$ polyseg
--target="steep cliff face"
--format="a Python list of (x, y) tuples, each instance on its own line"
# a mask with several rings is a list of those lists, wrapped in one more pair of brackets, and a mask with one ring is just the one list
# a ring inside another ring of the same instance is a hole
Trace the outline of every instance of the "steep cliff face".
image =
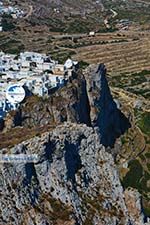
[[(77, 75), (76, 73), (74, 79), (70, 79), (67, 85), (63, 88), (59, 90), (55, 93), (48, 99), (42, 100), (44, 99), (36, 99), (34, 103), (34, 97), (30, 99), (23, 106), (20, 111), (21, 118), (23, 127), (24, 126), (30, 126), (45, 125), (48, 123), (59, 124), (64, 122), (65, 121), (71, 122), (84, 123), (88, 125), (90, 125), (89, 103), (88, 100), (86, 89), (86, 81), (83, 75), (82, 75), (79, 71)], [(32, 101), (33, 98), (33, 103)]]
[(101, 143), (106, 147), (113, 147), (117, 138), (121, 136), (125, 131), (131, 127), (129, 120), (125, 116), (120, 110), (117, 105), (115, 101), (113, 99), (109, 88), (106, 76), (107, 71), (106, 70), (105, 65), (101, 64), (97, 67), (95, 67), (95, 65), (88, 67), (88, 68), (85, 75), (87, 80), (87, 91), (91, 108), (90, 114), (91, 118), (92, 124), (94, 127), (98, 127), (101, 138)]
[[(44, 133), (41, 137), (36, 137), (20, 144), (9, 150), (5, 149), (1, 153), (18, 154), (38, 154), (38, 160), (35, 164), (31, 163), (23, 163), (1, 164), (0, 177), (0, 194), (1, 198), (0, 205), (0, 224), (23, 225), (41, 225), (56, 224), (60, 225), (64, 224), (73, 225), (77, 224), (84, 225), (95, 225), (99, 224), (108, 225), (114, 225), (118, 224), (129, 225), (143, 224), (143, 218), (141, 212), (141, 208), (137, 207), (137, 213), (131, 215), (126, 205), (123, 191), (112, 156), (106, 152), (104, 147), (100, 143), (99, 136), (95, 130), (84, 125), (70, 124), (70, 123), (59, 126), (51, 132)], [(136, 207), (136, 203), (132, 200), (132, 204)], [(126, 199), (129, 199), (127, 192)]]
[[(108, 148), (114, 146), (117, 138), (127, 130), (130, 126), (129, 120), (125, 117), (112, 97), (106, 77), (106, 69), (104, 65), (94, 66), (89, 66), (83, 75), (80, 71), (62, 88), (53, 94), (47, 99), (41, 99), (35, 96), (30, 97), (23, 103), (18, 111), (11, 112), (7, 117), (5, 123), (5, 128), (0, 137), (1, 154), (37, 154), (39, 160), (35, 163), (0, 163), (0, 224), (23, 225), (113, 225), (119, 224), (122, 225), (143, 225), (144, 221), (141, 207), (140, 196), (135, 190), (129, 190), (123, 191), (112, 155), (108, 153)], [(15, 146), (12, 148), (8, 147), (8, 133), (11, 140), (9, 146)], [(112, 151), (116, 151), (115, 146)]]
[[(74, 75), (74, 79), (70, 79), (67, 85), (54, 93), (48, 99), (44, 99), (34, 96), (28, 98), (25, 103), (21, 106), (19, 110), (11, 113), (10, 117), (12, 118), (12, 127), (16, 126), (20, 126), (31, 128), (29, 127), (44, 126), (48, 124), (55, 125), (62, 123), (66, 121), (71, 122), (83, 123), (89, 126), (91, 125), (90, 118), (90, 108), (86, 88), (86, 81), (84, 77), (79, 70), (78, 73)], [(6, 117), (6, 121), (8, 120)]]
[[(53, 125), (57, 125), (62, 123), (66, 121), (68, 122), (83, 123), (89, 126), (98, 127), (101, 138), (101, 143), (106, 147), (113, 147), (115, 142), (117, 138), (125, 132), (130, 126), (129, 121), (117, 107), (116, 103), (113, 100), (108, 84), (106, 77), (106, 69), (104, 65), (94, 66), (89, 66), (84, 75), (80, 71), (76, 74), (74, 74), (74, 78), (69, 81), (67, 85), (63, 88), (59, 90), (48, 98), (44, 100), (37, 97), (30, 97), (20, 108), (17, 112), (14, 112), (6, 119), (9, 123), (5, 122), (7, 128), (9, 129), (12, 127), (20, 125), (24, 127), (30, 128), (38, 126), (44, 126), (48, 124)], [(11, 123), (9, 118), (12, 117)]]

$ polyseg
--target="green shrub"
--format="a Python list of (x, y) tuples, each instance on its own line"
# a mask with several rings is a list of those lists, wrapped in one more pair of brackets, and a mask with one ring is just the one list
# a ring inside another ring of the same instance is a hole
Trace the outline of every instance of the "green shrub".
[(143, 169), (141, 165), (138, 160), (132, 160), (129, 164), (129, 169), (130, 169), (128, 173), (126, 175), (123, 180), (123, 185), (125, 188), (130, 187), (136, 188), (139, 189), (139, 183), (141, 178), (143, 174)]
[(2, 18), (1, 25), (2, 23), (3, 31), (7, 32), (8, 31), (14, 30), (15, 28), (15, 26), (13, 22), (12, 23), (12, 18), (9, 16), (4, 14)]
[(144, 134), (150, 135), (150, 113), (148, 112), (146, 112), (142, 114), (141, 117), (138, 122), (138, 125)]

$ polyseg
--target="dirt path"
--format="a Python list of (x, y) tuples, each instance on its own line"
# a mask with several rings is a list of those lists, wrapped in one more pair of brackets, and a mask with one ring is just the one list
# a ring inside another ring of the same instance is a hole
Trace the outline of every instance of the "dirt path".
[(150, 2), (149, 2), (142, 0), (135, 0), (135, 2), (140, 3), (142, 3), (146, 5), (150, 6)]
[(104, 20), (104, 23), (107, 29), (108, 27), (108, 29), (111, 28), (111, 24), (110, 26), (109, 21), (111, 18), (115, 18), (118, 14), (117, 12), (112, 9), (109, 10), (112, 12), (112, 16), (108, 17), (107, 16)]
[(25, 17), (23, 18), (26, 19), (30, 16), (32, 15), (33, 11), (33, 6), (31, 5), (29, 5), (29, 11)]

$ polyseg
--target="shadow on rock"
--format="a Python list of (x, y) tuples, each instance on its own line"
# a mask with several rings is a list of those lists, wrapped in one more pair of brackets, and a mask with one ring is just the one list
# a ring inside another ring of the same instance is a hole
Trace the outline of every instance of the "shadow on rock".
[(98, 110), (98, 112), (96, 120), (93, 125), (99, 127), (99, 130), (101, 138), (101, 143), (106, 147), (113, 147), (117, 138), (118, 138), (128, 130), (131, 126), (131, 125), (128, 119), (117, 107), (117, 105), (114, 101), (109, 88), (108, 83), (106, 76), (106, 69), (104, 65), (100, 64), (97, 71), (95, 75), (95, 78), (93, 82), (93, 87), (98, 89), (98, 94), (94, 101), (94, 104)]
[(80, 168), (81, 170), (82, 165), (81, 164), (81, 159), (79, 154), (79, 150), (78, 146), (72, 143), (69, 143), (68, 140), (65, 140), (65, 159), (67, 170), (67, 178), (69, 181), (70, 179), (73, 184), (77, 183), (76, 182), (75, 175)]

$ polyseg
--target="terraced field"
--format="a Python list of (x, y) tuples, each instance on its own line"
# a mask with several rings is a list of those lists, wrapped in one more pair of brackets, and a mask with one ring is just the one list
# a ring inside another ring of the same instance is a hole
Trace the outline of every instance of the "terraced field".
[(8, 34), (7, 32), (0, 34), (0, 49), (6, 52), (14, 53), (20, 51), (26, 50), (31, 51), (43, 52), (51, 55), (53, 59), (58, 59), (63, 63), (68, 57), (91, 64), (92, 63), (104, 63), (107, 67), (109, 76), (121, 76), (123, 77), (128, 74), (132, 74), (139, 73), (145, 70), (150, 71), (150, 31), (119, 31), (111, 33), (98, 33), (94, 36), (90, 36), (86, 33), (76, 34), (70, 34), (70, 35), (54, 33), (48, 31), (46, 26), (44, 26), (42, 32), (38, 26), (36, 26), (32, 29), (28, 26), (22, 26), (22, 28)]
[(101, 44), (94, 45), (90, 46), (87, 46), (76, 49), (77, 55), (74, 57), (78, 60), (82, 60), (85, 61), (89, 63), (97, 63), (101, 62), (105, 63), (108, 69), (108, 73), (112, 75), (139, 72), (143, 70), (150, 70), (150, 33), (143, 33), (143, 34), (142, 38), (141, 36), (137, 34), (138, 37), (134, 38), (134, 33), (132, 39), (127, 38), (126, 41), (123, 41), (119, 43), (109, 43), (101, 45)]

